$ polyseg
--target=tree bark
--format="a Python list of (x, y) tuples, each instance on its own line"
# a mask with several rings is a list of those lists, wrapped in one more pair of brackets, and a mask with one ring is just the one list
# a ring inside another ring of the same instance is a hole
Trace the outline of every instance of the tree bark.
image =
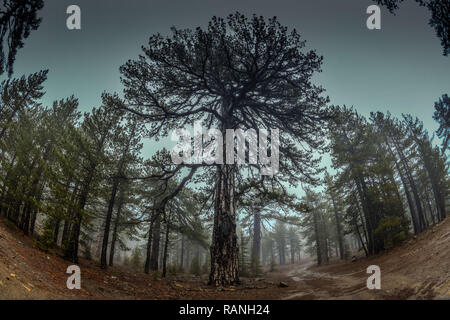
[(315, 210), (312, 211), (313, 217), (314, 229), (316, 245), (317, 264), (320, 265), (322, 264), (322, 254), (321, 249), (319, 232), (317, 215), (315, 211)]
[(252, 263), (252, 269), (253, 271), (257, 271), (257, 270), (260, 265), (260, 261), (261, 241), (261, 217), (259, 209), (255, 209), (254, 216), (253, 237), (252, 255), (251, 259)]
[(161, 216), (162, 212), (159, 210), (155, 212), (156, 216), (154, 222), (152, 238), (152, 248), (150, 265), (150, 269), (154, 271), (158, 270), (159, 262), (160, 239), (161, 233), (160, 235)]
[(118, 205), (116, 217), (115, 219), (113, 232), (111, 244), (109, 262), (109, 266), (113, 266), (115, 251), (115, 245), (117, 240), (118, 232), (118, 227), (120, 220), (121, 212), (123, 204), (124, 201), (123, 196), (124, 191), (122, 189), (120, 192)]
[(115, 199), (117, 192), (119, 184), (119, 179), (114, 179), (110, 198), (107, 212), (105, 222), (105, 227), (103, 235), (102, 247), (101, 258), (101, 269), (106, 269), (107, 267), (107, 251), (109, 238), (110, 228), (112, 218), (112, 214), (115, 202)]
[(165, 241), (164, 245), (163, 264), (163, 270), (162, 277), (164, 277), (166, 276), (167, 266), (168, 248), (169, 242), (170, 222), (171, 221), (167, 221), (166, 226)]
[(183, 269), (184, 263), (184, 259), (185, 241), (184, 234), (182, 234), (181, 241), (181, 249), (180, 264), (180, 268)]
[(72, 226), (68, 241), (67, 247), (64, 254), (65, 258), (75, 263), (78, 263), (78, 257), (79, 239), (81, 231), (81, 227), (83, 215), (83, 211), (86, 204), (90, 189), (91, 184), (95, 171), (97, 164), (92, 162), (90, 167), (87, 173), (85, 181), (83, 185), (84, 186), (81, 193), (79, 198), (78, 207), (74, 213), (74, 222)]
[(239, 284), (238, 265), (238, 251), (235, 219), (236, 219), (234, 192), (234, 177), (235, 165), (220, 165), (218, 168), (218, 179), (216, 193), (213, 231), (211, 249), (211, 269), (209, 279), (209, 284), (215, 286)]
[(344, 260), (344, 252), (343, 239), (341, 222), (339, 213), (337, 209), (336, 201), (333, 195), (332, 197), (332, 201), (334, 212), (335, 219), (337, 232), (338, 240), (339, 252), (341, 261), (342, 260)]
[(153, 220), (155, 216), (155, 215), (154, 211), (151, 216), (150, 227), (149, 227), (147, 243), (146, 258), (145, 266), (144, 268), (144, 272), (149, 275), (151, 260), (152, 240), (153, 224)]
[(406, 158), (397, 141), (394, 140), (394, 146), (396, 149), (399, 156), (400, 160), (403, 165), (405, 172), (407, 178), (411, 188), (415, 202), (417, 213), (417, 229), (418, 233), (422, 232), (425, 228), (425, 222), (423, 216), (423, 211), (421, 202), (412, 173)]
[(398, 163), (396, 161), (396, 167), (403, 185), (404, 190), (407, 200), (410, 212), (413, 225), (414, 233), (417, 234), (419, 233), (419, 229), (416, 212), (415, 209), (410, 192), (407, 185), (405, 178)]

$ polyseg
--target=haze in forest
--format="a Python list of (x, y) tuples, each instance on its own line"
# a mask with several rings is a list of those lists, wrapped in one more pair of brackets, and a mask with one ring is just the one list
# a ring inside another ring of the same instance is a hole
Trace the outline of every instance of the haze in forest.
[[(435, 99), (450, 90), (450, 60), (441, 54), (440, 44), (428, 22), (430, 14), (426, 8), (420, 7), (413, 1), (405, 1), (394, 17), (382, 6), (382, 29), (374, 31), (366, 29), (366, 8), (374, 2), (367, 0), (350, 0), (334, 1), (322, 0), (288, 1), (253, 0), (247, 1), (158, 1), (83, 0), (77, 1), (82, 13), (82, 30), (71, 31), (66, 28), (66, 8), (72, 4), (70, 0), (47, 1), (39, 15), (43, 18), (41, 25), (26, 41), (24, 49), (19, 51), (14, 73), (18, 76), (46, 68), (50, 69), (46, 85), (46, 94), (43, 99), (44, 104), (49, 105), (55, 100), (75, 94), (80, 102), (80, 110), (87, 111), (101, 102), (100, 94), (104, 91), (121, 93), (122, 89), (118, 67), (128, 59), (136, 58), (141, 52), (140, 47), (147, 42), (149, 36), (157, 32), (169, 34), (171, 25), (180, 28), (193, 28), (205, 25), (213, 15), (225, 16), (236, 10), (249, 15), (277, 16), (284, 25), (298, 30), (306, 43), (308, 49), (315, 49), (319, 54), (324, 56), (323, 71), (314, 78), (316, 82), (324, 87), (333, 104), (353, 106), (366, 117), (370, 111), (390, 111), (395, 117), (407, 112), (422, 119), (427, 130), (432, 133), (438, 128), (432, 117)], [(143, 151), (143, 157), (150, 157), (164, 145), (147, 141)]]
[[(158, 283), (164, 293), (188, 284), (200, 290), (262, 289), (259, 293), (288, 299), (323, 289), (319, 284), (309, 286), (305, 276), (314, 282), (329, 266), (331, 283), (343, 280), (342, 269), (358, 273), (372, 258), (392, 267), (402, 251), (427, 251), (412, 263), (424, 269), (399, 269), (390, 276), (399, 293), (381, 292), (379, 298), (406, 297), (447, 298), (448, 275), (441, 273), (450, 250), (440, 244), (448, 237), (450, 110), (448, 93), (450, 37), (447, 16), (450, 3), (417, 0), (398, 7), (402, 0), (344, 1), (305, 1), (300, 4), (238, 3), (206, 5), (204, 1), (175, 4), (132, 2), (125, 7), (118, 2), (79, 2), (82, 14), (81, 31), (63, 28), (65, 2), (5, 0), (0, 15), (0, 74), (3, 78), (0, 88), (0, 238), (9, 240), (0, 244), (0, 274), (16, 275), (11, 268), (12, 252), (20, 252), (24, 265), (13, 264), (23, 277), (23, 267), (41, 268), (46, 258), (57, 261), (38, 274), (73, 263), (90, 273), (89, 282), (108, 275), (119, 284), (134, 283), (141, 277), (151, 286)], [(175, 161), (168, 138), (178, 128), (198, 130), (200, 119), (203, 127), (216, 133), (186, 140), (182, 146), (195, 146), (182, 154), (196, 161)], [(374, 1), (383, 7), (382, 30), (366, 29), (366, 7)], [(337, 290), (340, 296), (368, 297), (357, 276), (351, 276)], [(217, 159), (214, 163), (197, 159), (200, 148)], [(46, 289), (33, 295), (65, 294), (59, 283), (53, 293)], [(299, 283), (290, 297), (281, 291), (294, 281)], [(8, 294), (17, 295), (16, 282), (7, 282)], [(415, 284), (401, 282), (402, 273), (410, 274)], [(115, 297), (129, 297), (129, 291), (122, 287)], [(267, 174), (262, 165), (276, 167), (276, 174)], [(430, 261), (425, 255), (441, 254)], [(260, 280), (264, 287), (253, 287)], [(433, 277), (432, 288), (426, 283)]]

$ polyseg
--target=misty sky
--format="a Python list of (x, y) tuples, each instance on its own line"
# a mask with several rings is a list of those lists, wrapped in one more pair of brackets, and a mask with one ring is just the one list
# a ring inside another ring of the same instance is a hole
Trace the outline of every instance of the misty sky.
[[(432, 118), (435, 102), (443, 93), (450, 93), (450, 57), (443, 57), (440, 42), (432, 28), (428, 26), (429, 12), (411, 0), (405, 1), (395, 17), (382, 8), (382, 29), (373, 31), (366, 28), (366, 9), (372, 2), (368, 0), (287, 0), (270, 1), (254, 0), (225, 1), (205, 0), (174, 1), (168, 0), (70, 0), (46, 0), (40, 15), (43, 19), (40, 28), (32, 33), (17, 56), (14, 76), (35, 72), (41, 69), (49, 69), (49, 75), (45, 85), (46, 95), (43, 101), (48, 106), (54, 100), (64, 98), (73, 94), (80, 100), (80, 109), (85, 112), (100, 104), (100, 94), (104, 91), (122, 93), (118, 68), (127, 60), (136, 58), (149, 36), (157, 32), (168, 34), (170, 26), (193, 28), (205, 25), (213, 15), (225, 16), (236, 11), (268, 17), (276, 15), (281, 23), (291, 28), (296, 28), (307, 42), (307, 49), (316, 49), (318, 53), (324, 56), (323, 72), (315, 78), (316, 82), (324, 87), (333, 104), (353, 106), (365, 116), (371, 111), (389, 111), (398, 117), (403, 113), (410, 113), (424, 121), (425, 126), (431, 133), (438, 127)], [(82, 13), (82, 30), (67, 30), (66, 25), (66, 8), (73, 3), (79, 5)], [(146, 142), (144, 156), (150, 156), (160, 145)]]

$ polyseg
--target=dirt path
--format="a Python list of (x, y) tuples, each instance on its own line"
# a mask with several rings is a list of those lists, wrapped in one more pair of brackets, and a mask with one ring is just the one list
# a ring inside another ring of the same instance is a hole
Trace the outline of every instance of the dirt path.
[[(374, 257), (359, 259), (355, 262), (337, 262), (324, 266), (316, 267), (312, 262), (296, 267), (288, 267), (284, 270), (279, 270), (291, 278), (295, 283), (287, 295), (281, 299), (450, 299), (450, 218), (442, 223), (411, 239), (397, 248)], [(369, 290), (366, 286), (367, 278), (371, 275), (366, 273), (367, 267), (371, 265), (376, 265), (380, 267), (381, 273), (381, 290)]]
[(352, 277), (349, 275), (342, 275), (338, 276), (322, 272), (321, 273), (310, 270), (314, 263), (308, 263), (291, 270), (287, 273), (289, 277), (297, 283), (294, 289), (290, 290), (291, 292), (289, 295), (282, 298), (283, 300), (300, 299), (335, 299), (339, 298), (344, 299), (352, 298), (365, 299), (370, 299), (371, 297), (365, 285), (360, 279)]
[[(275, 272), (267, 272), (261, 278), (242, 278), (242, 285), (225, 288), (213, 288), (206, 285), (207, 279), (206, 275), (199, 277), (188, 275), (173, 275), (163, 279), (157, 278), (122, 267), (113, 267), (105, 271), (100, 269), (97, 262), (81, 259), (79, 265), (82, 271), (82, 290), (67, 290), (66, 281), (68, 276), (65, 272), (70, 263), (62, 259), (60, 252), (56, 250), (46, 253), (35, 248), (33, 239), (24, 236), (20, 231), (0, 220), (0, 299), (237, 299), (242, 300), (291, 299), (450, 299), (450, 218), (439, 225), (408, 241), (400, 247), (371, 258), (362, 258), (355, 262), (337, 262), (318, 267), (310, 260), (300, 264), (277, 266)], [(381, 290), (369, 290), (366, 286), (368, 275), (365, 271), (369, 265), (378, 265), (381, 270)]]

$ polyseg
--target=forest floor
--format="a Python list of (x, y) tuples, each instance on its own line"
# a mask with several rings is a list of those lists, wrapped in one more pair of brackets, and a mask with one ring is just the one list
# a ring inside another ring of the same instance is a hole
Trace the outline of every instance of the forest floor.
[[(450, 299), (450, 218), (414, 238), (410, 239), (400, 246), (376, 256), (368, 258), (361, 257), (355, 262), (346, 261), (340, 262), (336, 261), (324, 266), (315, 266), (313, 261), (307, 259), (301, 264), (292, 264), (276, 267), (274, 272), (267, 272), (259, 278), (241, 278), (243, 284), (225, 288), (213, 288), (206, 285), (207, 276), (173, 275), (163, 279), (135, 272), (125, 267), (113, 267), (102, 271), (96, 262), (82, 259), (78, 265), (81, 269), (81, 290), (67, 290), (66, 282), (69, 275), (64, 272), (71, 263), (63, 260), (59, 251), (43, 252), (34, 247), (34, 240), (25, 236), (17, 229), (0, 219), (0, 299), (250, 299), (254, 300), (267, 299)], [(366, 272), (368, 265), (378, 265), (381, 270), (381, 290), (367, 290), (366, 281), (369, 276)]]

